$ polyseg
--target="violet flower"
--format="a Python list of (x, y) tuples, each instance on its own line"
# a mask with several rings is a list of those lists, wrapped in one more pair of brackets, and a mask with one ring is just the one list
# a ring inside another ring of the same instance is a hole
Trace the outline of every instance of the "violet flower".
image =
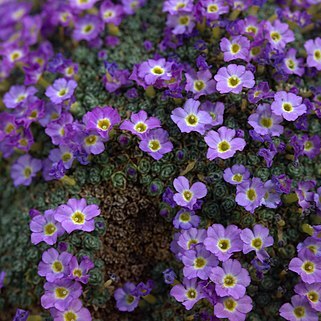
[(176, 229), (178, 229), (180, 228), (184, 230), (187, 230), (193, 227), (198, 227), (198, 226), (200, 222), (200, 217), (196, 215), (194, 211), (192, 211), (185, 209), (181, 209), (176, 215), (173, 221), (173, 224)]
[(231, 184), (236, 185), (240, 184), (245, 180), (249, 179), (250, 177), (250, 172), (247, 168), (242, 165), (237, 164), (235, 165), (234, 165), (230, 168), (226, 168), (223, 173), (223, 177), (225, 181)]
[(77, 86), (77, 83), (73, 80), (68, 80), (68, 81), (64, 78), (59, 78), (61, 79), (56, 79), (52, 85), (47, 88), (45, 93), (47, 97), (49, 97), (52, 102), (56, 104), (59, 104), (66, 100), (71, 98), (72, 97)]
[(118, 288), (115, 292), (114, 297), (116, 301), (116, 307), (121, 311), (126, 311), (130, 312), (134, 310), (138, 305), (140, 299), (132, 294), (136, 287), (133, 283), (127, 282), (126, 282), (122, 288)]
[(194, 94), (194, 98), (197, 99), (202, 96), (205, 95), (209, 95), (215, 92), (216, 90), (215, 85), (216, 87), (216, 83), (211, 73), (207, 68), (206, 70), (202, 70), (197, 72), (193, 71), (190, 72), (185, 74), (186, 79), (186, 83), (185, 90), (188, 91), (192, 92)]

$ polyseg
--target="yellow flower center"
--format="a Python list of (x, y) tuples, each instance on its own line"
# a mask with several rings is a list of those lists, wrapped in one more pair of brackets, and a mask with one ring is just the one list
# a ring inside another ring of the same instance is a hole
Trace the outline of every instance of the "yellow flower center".
[(193, 114), (188, 114), (190, 115), (186, 116), (185, 120), (187, 124), (187, 125), (192, 126), (196, 126), (198, 123), (198, 118), (197, 116)]
[(159, 141), (160, 140), (150, 140), (149, 142), (149, 146), (148, 144), (150, 150), (152, 150), (154, 152), (158, 151), (159, 149), (160, 151), (161, 145)]
[(19, 59), (22, 55), (21, 52), (17, 51), (13, 51), (15, 52), (11, 53), (10, 57), (11, 59), (11, 61), (15, 61)]
[(179, 19), (179, 24), (184, 25), (188, 25), (190, 21), (190, 18), (187, 16), (181, 16)]
[(59, 261), (54, 261), (52, 265), (52, 270), (56, 273), (62, 272), (63, 270), (63, 266), (61, 262)]
[(67, 297), (69, 293), (68, 289), (67, 289), (63, 287), (57, 287), (55, 290), (55, 294), (56, 298), (61, 299), (63, 299)]
[(261, 91), (255, 91), (254, 93), (254, 97), (257, 98), (261, 93)]
[(90, 33), (94, 28), (95, 27), (91, 24), (87, 24), (89, 25), (84, 26), (82, 30), (83, 30), (83, 33)]
[(210, 13), (216, 13), (218, 10), (218, 6), (215, 4), (211, 4), (207, 6), (207, 12)]
[(254, 238), (251, 243), (252, 247), (253, 247), (258, 250), (260, 250), (262, 248), (263, 244), (262, 239), (260, 238)]
[(70, 311), (66, 312), (64, 314), (64, 321), (75, 321), (77, 320), (77, 316), (74, 312)]
[(242, 81), (238, 78), (240, 77), (234, 76), (232, 76), (228, 78), (228, 86), (234, 88), (238, 86), (241, 82)]
[(228, 298), (224, 300), (224, 308), (229, 311), (232, 312), (236, 309), (237, 305), (237, 303), (234, 299), (230, 298)]
[(82, 271), (79, 269), (74, 269), (73, 271), (73, 275), (79, 278), (82, 276)]
[(156, 66), (152, 68), (152, 73), (155, 75), (163, 75), (165, 72), (164, 68), (163, 68), (159, 66)]
[(232, 180), (238, 182), (242, 182), (243, 178), (244, 177), (240, 174), (235, 174), (234, 176), (233, 174)]
[(8, 134), (12, 132), (15, 128), (15, 127), (12, 123), (8, 123), (5, 128), (5, 133)]
[(26, 96), (24, 95), (19, 95), (16, 100), (16, 101), (20, 103), (21, 102), (24, 100), (25, 100)]
[(183, 3), (178, 3), (175, 8), (177, 10), (179, 10), (185, 8), (186, 5)]
[(190, 249), (192, 245), (194, 245), (198, 243), (198, 240), (194, 239), (190, 239), (187, 244), (187, 248)]
[(224, 252), (231, 248), (230, 240), (226, 239), (220, 239), (218, 242), (217, 246), (218, 246), (220, 250)]
[(273, 124), (273, 122), (272, 118), (268, 117), (262, 117), (260, 121), (261, 126), (267, 128), (271, 128)]
[(195, 82), (194, 80), (194, 88), (196, 91), (200, 91), (204, 89), (205, 88), (205, 84), (204, 81), (200, 80), (196, 80)]
[(85, 216), (82, 212), (78, 211), (74, 212), (71, 218), (73, 222), (73, 223), (81, 225), (82, 224), (84, 224), (85, 220)]
[(237, 54), (240, 50), (241, 49), (240, 45), (235, 43), (236, 44), (232, 44), (231, 48), (231, 52), (234, 54)]
[(282, 104), (282, 109), (286, 112), (291, 112), (293, 111), (293, 107), (291, 103), (287, 102)]
[(134, 296), (131, 295), (127, 295), (126, 298), (126, 302), (129, 304), (133, 303), (135, 299)]
[(67, 91), (67, 90), (68, 89), (64, 88), (62, 89), (58, 92), (58, 96), (62, 97), (66, 95)]
[(29, 118), (34, 119), (38, 116), (38, 112), (35, 110), (31, 112)]
[(304, 150), (306, 151), (310, 151), (314, 146), (312, 142), (310, 141), (306, 141), (304, 144)]
[(27, 179), (28, 178), (31, 176), (32, 172), (31, 166), (30, 168), (29, 166), (25, 168), (24, 171), (24, 175)]
[(254, 57), (260, 54), (261, 52), (261, 48), (259, 47), (252, 47), (250, 51), (252, 56)]
[(306, 273), (311, 274), (315, 271), (315, 264), (313, 262), (309, 261), (305, 261), (302, 266), (301, 268), (306, 272)]
[(224, 140), (220, 142), (217, 147), (218, 151), (218, 152), (223, 153), (229, 151), (231, 147), (229, 143), (226, 141)]
[(108, 130), (111, 124), (109, 119), (105, 118), (106, 119), (100, 119), (97, 124), (98, 128), (99, 128), (104, 131)]
[(257, 27), (253, 26), (254, 25), (250, 25), (246, 27), (246, 32), (256, 34), (257, 32)]
[(280, 33), (276, 31), (274, 31), (270, 33), (270, 35), (271, 39), (275, 42), (279, 42), (280, 41), (282, 37)]
[(192, 300), (196, 298), (197, 297), (197, 293), (196, 289), (192, 288), (191, 288), (186, 292), (186, 296), (187, 298)]
[(313, 254), (317, 254), (318, 248), (316, 245), (310, 245), (307, 247)]
[(295, 307), (293, 311), (294, 315), (298, 318), (301, 318), (305, 316), (305, 308), (302, 306), (298, 306), (296, 307)]
[(236, 283), (236, 279), (233, 275), (229, 274), (228, 274), (224, 276), (223, 282), (225, 287), (234, 287)]
[(296, 66), (295, 62), (291, 59), (288, 59), (286, 63), (287, 67), (291, 70), (294, 70)]
[(45, 225), (44, 230), (45, 235), (49, 236), (53, 235), (56, 231), (57, 230), (56, 226), (52, 223), (48, 223), (50, 224)]
[(193, 197), (193, 193), (189, 190), (184, 190), (182, 194), (184, 199), (185, 199), (185, 201), (189, 202), (192, 198)]
[(71, 154), (67, 152), (68, 153), (64, 153), (62, 156), (63, 163), (64, 162), (69, 162), (67, 161), (71, 160), (72, 156)]
[(197, 269), (201, 269), (205, 267), (207, 262), (207, 260), (202, 257), (197, 257), (194, 261), (194, 268)]
[(314, 59), (320, 61), (321, 59), (321, 50), (319, 49), (318, 49), (314, 51)]
[(257, 198), (257, 194), (255, 190), (256, 189), (251, 188), (247, 190), (246, 194), (247, 198), (251, 201), (253, 201)]
[(85, 141), (86, 145), (88, 145), (88, 146), (96, 144), (97, 140), (97, 136), (93, 135), (91, 135), (87, 137), (86, 136)]
[(185, 223), (190, 221), (191, 215), (190, 217), (190, 213), (186, 212), (182, 212), (184, 213), (181, 213), (179, 219), (180, 221)]
[(319, 301), (319, 297), (318, 293), (314, 291), (311, 291), (307, 293), (307, 297), (311, 302), (315, 303)]
[(106, 10), (103, 15), (103, 16), (105, 19), (110, 18), (114, 15), (114, 12), (110, 10)]
[(147, 125), (146, 124), (142, 122), (138, 122), (135, 126), (134, 128), (135, 130), (136, 131), (140, 133), (144, 133), (147, 129)]

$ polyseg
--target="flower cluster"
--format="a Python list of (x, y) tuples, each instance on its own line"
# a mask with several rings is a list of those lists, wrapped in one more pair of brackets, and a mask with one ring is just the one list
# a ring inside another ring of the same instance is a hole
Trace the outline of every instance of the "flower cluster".
[[(233, 254), (241, 251), (246, 254), (254, 250), (257, 257), (261, 262), (265, 262), (269, 257), (266, 248), (273, 245), (273, 239), (269, 234), (269, 230), (261, 225), (255, 225), (252, 230), (247, 228), (243, 230), (239, 229), (236, 225), (230, 225), (225, 228), (220, 224), (214, 224), (207, 229), (199, 229), (191, 227), (175, 234), (171, 248), (177, 259), (183, 263), (183, 271), (184, 279), (182, 284), (174, 285), (170, 293), (177, 301), (182, 302), (186, 309), (189, 310), (200, 300), (205, 297), (214, 308), (214, 315), (219, 318), (226, 318), (232, 321), (237, 320), (245, 320), (246, 314), (252, 310), (252, 301), (250, 297), (246, 295), (246, 289), (251, 280), (248, 271), (241, 264), (239, 260), (231, 258)], [(171, 271), (167, 271), (165, 275), (169, 275)]]
[[(41, 303), (44, 309), (49, 309), (54, 320), (91, 320), (91, 316), (89, 310), (83, 306), (80, 297), (82, 293), (82, 288), (81, 284), (87, 284), (89, 279), (89, 272), (94, 266), (93, 262), (87, 257), (83, 257), (80, 262), (70, 253), (66, 251), (59, 251), (52, 247), (42, 253), (42, 259), (38, 266), (38, 274), (46, 279), (44, 287), (45, 292), (41, 298)], [(69, 199), (68, 203), (59, 206), (55, 209), (47, 210), (43, 215), (36, 210), (31, 210), (29, 215), (33, 218), (30, 223), (31, 235), (31, 241), (35, 244), (42, 242), (53, 245), (57, 242), (57, 238), (66, 232), (69, 234), (75, 230), (80, 230), (90, 232), (95, 229), (94, 218), (100, 214), (99, 208), (95, 205), (88, 205), (85, 199), (78, 200), (74, 199)]]

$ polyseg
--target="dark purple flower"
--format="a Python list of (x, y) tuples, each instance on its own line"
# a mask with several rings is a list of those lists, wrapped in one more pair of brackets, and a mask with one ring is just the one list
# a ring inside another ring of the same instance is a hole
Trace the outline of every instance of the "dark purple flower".
[(176, 275), (174, 271), (170, 268), (169, 268), (164, 271), (163, 270), (164, 282), (167, 284), (173, 284), (176, 278)]
[(134, 310), (138, 305), (140, 299), (132, 294), (136, 287), (133, 283), (128, 282), (126, 283), (125, 283), (123, 287), (116, 290), (114, 294), (114, 297), (116, 301), (116, 307), (121, 311), (126, 311), (130, 312)]
[(24, 310), (20, 309), (17, 309), (13, 321), (27, 321), (27, 320), (29, 316), (29, 311)]
[(79, 264), (76, 257), (74, 256), (73, 256), (70, 261), (69, 268), (70, 273), (68, 277), (69, 278), (80, 282), (84, 284), (88, 284), (89, 276), (88, 272), (93, 268), (94, 268), (94, 264), (88, 257), (84, 257)]

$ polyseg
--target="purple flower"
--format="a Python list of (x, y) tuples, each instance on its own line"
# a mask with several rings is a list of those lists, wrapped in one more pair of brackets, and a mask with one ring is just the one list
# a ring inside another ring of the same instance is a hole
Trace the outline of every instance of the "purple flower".
[(212, 274), (211, 272), (210, 279), (216, 284), (215, 288), (216, 292), (220, 297), (231, 296), (235, 299), (239, 299), (244, 296), (246, 291), (246, 287), (250, 284), (250, 277), (248, 271), (244, 269), (238, 260), (230, 259), (222, 263), (222, 267), (218, 266), (212, 269)]
[(121, 5), (116, 5), (110, 1), (104, 1), (100, 7), (100, 12), (101, 18), (104, 22), (109, 24), (113, 24), (117, 26), (121, 23), (123, 14), (123, 9)]
[(201, 96), (205, 95), (209, 95), (215, 92), (216, 91), (215, 86), (216, 86), (216, 82), (211, 78), (213, 78), (211, 72), (207, 69), (205, 70), (201, 70), (196, 73), (194, 70), (189, 73), (185, 73), (186, 79), (186, 83), (185, 90), (188, 91), (192, 92), (194, 94), (194, 98), (197, 99)]
[(86, 10), (91, 9), (98, 0), (69, 0), (69, 2), (72, 8), (79, 10)]
[(6, 93), (3, 98), (3, 102), (7, 108), (11, 109), (19, 107), (25, 102), (28, 97), (34, 96), (34, 95), (37, 91), (38, 90), (34, 87), (28, 87), (17, 85), (10, 87), (10, 91)]
[(163, 12), (167, 12), (172, 15), (179, 14), (177, 13), (184, 12), (192, 12), (193, 10), (193, 1), (189, 0), (166, 0), (163, 5)]
[(294, 75), (302, 76), (304, 73), (304, 67), (302, 67), (303, 59), (297, 59), (296, 56), (297, 50), (296, 50), (292, 48), (290, 49), (289, 49), (284, 59), (283, 64), (283, 71), (287, 74), (296, 74)]
[(257, 86), (253, 88), (248, 91), (248, 98), (249, 102), (255, 104), (259, 102), (260, 100), (264, 99), (273, 98), (274, 96), (274, 94), (271, 90), (270, 92), (269, 84), (266, 82), (260, 82)]
[(152, 129), (161, 127), (161, 123), (159, 119), (155, 117), (148, 117), (147, 113), (143, 110), (142, 110), (137, 113), (135, 113), (131, 114), (130, 120), (126, 120), (120, 125), (120, 129), (123, 130), (127, 130), (141, 138), (143, 138), (145, 133)]
[(70, 280), (65, 279), (55, 280), (55, 283), (46, 282), (44, 286), (45, 292), (41, 299), (41, 304), (44, 309), (54, 308), (60, 311), (63, 311), (67, 309), (73, 299), (79, 298), (82, 293), (82, 289), (80, 283), (74, 282)]
[(290, 270), (295, 272), (300, 275), (302, 281), (306, 283), (311, 284), (315, 283), (319, 281), (321, 277), (321, 258), (316, 256), (308, 249), (304, 249), (299, 252), (297, 257), (293, 258), (290, 262), (289, 267)]
[(272, 176), (272, 182), (275, 184), (276, 190), (278, 193), (282, 193), (289, 194), (291, 190), (291, 188), (292, 180), (288, 178), (285, 174), (282, 174), (278, 176)]
[(296, 285), (294, 289), (296, 293), (300, 295), (301, 297), (305, 297), (308, 301), (311, 307), (315, 310), (319, 312), (321, 312), (321, 283), (308, 284), (304, 283), (300, 283)]
[(264, 227), (260, 224), (256, 224), (253, 228), (253, 231), (248, 228), (246, 228), (240, 232), (240, 237), (243, 242), (243, 253), (246, 254), (252, 251), (255, 251), (259, 260), (262, 262), (268, 258), (268, 254), (265, 250), (265, 248), (273, 245), (274, 241), (272, 236), (269, 236), (269, 229)]
[(290, 121), (294, 121), (295, 120), (300, 116), (306, 113), (307, 109), (306, 105), (302, 103), (302, 97), (296, 95), (292, 93), (288, 93), (284, 91), (280, 91), (274, 94), (274, 101), (271, 106), (272, 112), (276, 115), (283, 116), (286, 120)]
[(109, 106), (103, 107), (96, 107), (91, 111), (86, 113), (83, 117), (83, 121), (86, 126), (86, 129), (98, 133), (102, 138), (107, 138), (109, 133), (113, 128), (117, 124), (121, 121), (120, 115), (119, 115), (118, 111)]
[(69, 278), (80, 282), (84, 284), (88, 284), (89, 277), (88, 273), (93, 267), (94, 269), (94, 264), (88, 257), (84, 257), (80, 263), (81, 264), (78, 263), (77, 258), (74, 256), (70, 259), (69, 268), (70, 273), (68, 277)]
[(321, 188), (320, 186), (317, 190), (317, 193), (314, 194), (314, 201), (318, 210), (321, 211)]
[(269, 208), (276, 208), (281, 204), (281, 200), (280, 196), (281, 194), (278, 190), (277, 192), (276, 184), (271, 180), (269, 180), (264, 183), (265, 194), (262, 201), (262, 205), (264, 205)]
[(311, 39), (307, 41), (304, 45), (305, 48), (307, 52), (308, 57), (307, 58), (307, 63), (308, 67), (314, 67), (318, 70), (320, 71), (321, 69), (321, 38), (319, 37), (317, 37), (317, 38), (313, 40)]
[(216, 255), (219, 260), (224, 262), (229, 259), (234, 252), (238, 252), (242, 250), (242, 242), (240, 238), (240, 230), (237, 226), (233, 225), (228, 225), (225, 230), (224, 225), (218, 224), (214, 224), (208, 228), (207, 232), (207, 236), (204, 242), (205, 248), (212, 253)]
[(320, 153), (321, 141), (319, 136), (317, 135), (312, 136), (310, 137), (307, 135), (302, 135), (301, 140), (303, 147), (302, 153), (312, 159), (319, 155)]
[(63, 278), (69, 274), (69, 264), (72, 258), (72, 256), (70, 253), (66, 252), (59, 254), (58, 251), (53, 248), (51, 248), (44, 252), (42, 256), (42, 260), (39, 264), (38, 269), (38, 274), (43, 277), (45, 277), (48, 282), (54, 282), (59, 279)]
[(189, 132), (195, 131), (203, 135), (207, 126), (212, 123), (212, 118), (207, 112), (199, 110), (200, 102), (193, 99), (188, 99), (185, 103), (183, 108), (180, 107), (173, 110), (171, 115), (171, 119), (175, 122), (182, 132), (191, 133)]
[(266, 34), (265, 38), (268, 40), (271, 45), (273, 49), (282, 50), (285, 48), (286, 44), (295, 40), (294, 34), (292, 30), (290, 30), (288, 24), (286, 23), (282, 23), (278, 20), (276, 20), (272, 26), (271, 22), (267, 21), (265, 27)]
[(189, 13), (180, 13), (176, 15), (168, 15), (166, 24), (171, 30), (171, 31), (174, 35), (189, 34), (193, 31), (195, 24), (195, 19), (193, 15)]
[(4, 280), (6, 275), (6, 272), (5, 271), (1, 271), (0, 274), (0, 289), (3, 288), (4, 284)]
[(28, 154), (27, 154), (18, 158), (17, 160), (11, 168), (11, 178), (12, 178), (14, 182), (13, 182), (16, 187), (20, 185), (28, 186), (32, 183), (32, 178), (36, 176), (37, 172), (41, 171), (42, 165), (42, 161), (38, 159), (33, 158)]
[(70, 234), (73, 230), (82, 230), (87, 232), (91, 232), (95, 229), (94, 218), (100, 214), (100, 210), (97, 205), (88, 205), (85, 199), (83, 198), (79, 200), (72, 198), (68, 200), (67, 204), (61, 205), (58, 207), (54, 216), (57, 221), (61, 223), (62, 227)]
[(128, 282), (127, 281), (122, 288), (119, 288), (115, 291), (114, 296), (116, 303), (117, 308), (121, 311), (126, 311), (130, 312), (134, 310), (138, 305), (140, 299), (132, 294), (136, 287), (133, 283)]
[(29, 316), (29, 312), (25, 310), (19, 309), (17, 309), (13, 321), (27, 321), (27, 320)]
[(60, 311), (55, 309), (51, 309), (51, 314), (54, 319), (54, 321), (67, 321), (71, 320), (80, 321), (89, 321), (93, 320), (88, 309), (83, 307), (81, 300), (77, 299), (75, 299), (71, 301), (69, 305), (65, 311)]
[(197, 277), (203, 280), (207, 280), (209, 278), (212, 268), (218, 266), (218, 261), (216, 257), (210, 252), (205, 249), (203, 244), (198, 244), (191, 249), (183, 252), (182, 257), (182, 261), (184, 265), (183, 272), (184, 277), (188, 279), (192, 279)]
[(139, 283), (132, 292), (133, 295), (139, 297), (143, 297), (149, 295), (152, 290), (153, 286), (154, 286), (154, 282), (152, 280), (148, 280), (146, 283), (142, 282)]
[(314, 200), (314, 192), (309, 191), (312, 190), (315, 188), (316, 182), (312, 180), (308, 181), (298, 182), (298, 187), (295, 191), (298, 198), (298, 202), (300, 206), (304, 209), (306, 209), (310, 207), (311, 206), (311, 202)]
[(270, 148), (260, 148), (257, 154), (259, 156), (263, 157), (266, 162), (266, 166), (269, 168), (272, 166), (273, 160), (277, 153), (277, 151), (273, 144), (270, 144)]
[(241, 59), (247, 61), (249, 60), (249, 54), (250, 42), (246, 37), (242, 36), (237, 36), (232, 38), (232, 40), (230, 40), (224, 37), (221, 41), (220, 43), (220, 47), (222, 51), (224, 54), (224, 61), (228, 62), (232, 60), (239, 59)]
[(273, 114), (271, 108), (269, 104), (260, 104), (257, 108), (255, 113), (250, 115), (248, 122), (254, 129), (258, 134), (263, 135), (280, 136), (283, 132), (284, 129), (282, 125), (280, 125), (284, 117)]
[(229, 12), (229, 8), (223, 0), (202, 0), (199, 2), (199, 6), (201, 11), (202, 16), (204, 16), (207, 20), (212, 21), (218, 20), (220, 16), (221, 15)]
[(223, 175), (224, 180), (229, 183), (235, 185), (241, 184), (243, 181), (249, 179), (250, 175), (250, 173), (248, 169), (242, 165), (237, 164), (235, 165), (234, 165), (230, 168), (225, 169)]
[(265, 191), (263, 183), (259, 178), (254, 177), (253, 179), (250, 179), (237, 186), (236, 197), (235, 199), (237, 203), (238, 204), (242, 206), (248, 211), (252, 213), (253, 213), (256, 208), (260, 206), (265, 193)]
[(245, 67), (241, 65), (231, 64), (226, 67), (221, 67), (218, 71), (214, 78), (217, 82), (216, 89), (221, 93), (228, 93), (232, 92), (233, 93), (238, 94), (242, 91), (243, 87), (251, 88), (255, 85), (254, 76), (251, 71), (247, 71)]
[(161, 128), (156, 128), (149, 131), (149, 132), (145, 134), (142, 140), (139, 144), (139, 148), (144, 151), (148, 153), (149, 153), (150, 156), (156, 160), (158, 160), (162, 158), (164, 154), (171, 152), (173, 148), (173, 144), (169, 141), (169, 137), (168, 132), (164, 130)]
[(75, 24), (75, 28), (73, 32), (73, 38), (78, 41), (83, 40), (85, 40), (90, 41), (96, 39), (99, 34), (102, 30), (103, 25), (98, 17), (94, 15), (89, 15), (89, 14), (78, 19)]
[(186, 251), (192, 249), (195, 245), (203, 243), (206, 237), (206, 230), (204, 229), (191, 228), (191, 229), (183, 231), (181, 232), (183, 233), (178, 233), (178, 237), (177, 244), (180, 248)]
[(58, 149), (53, 149), (51, 150), (48, 158), (54, 163), (57, 163), (62, 162), (64, 168), (66, 169), (70, 169), (72, 166), (74, 158), (74, 155), (72, 150), (69, 146), (61, 144)]
[(91, 153), (95, 155), (101, 154), (105, 149), (104, 141), (108, 139), (107, 138), (103, 139), (100, 135), (93, 134), (92, 131), (87, 131), (82, 133), (83, 135), (83, 145), (82, 145), (84, 149), (87, 154), (91, 154)]
[(205, 297), (204, 293), (203, 293), (201, 284), (197, 282), (197, 278), (193, 279), (188, 279), (184, 278), (183, 283), (183, 284), (176, 285), (171, 289), (170, 294), (172, 296), (179, 302), (181, 302), (185, 306), (186, 310), (188, 310), (192, 309), (195, 304), (197, 302)]
[(60, 78), (55, 80), (53, 84), (47, 88), (45, 93), (47, 97), (49, 97), (52, 102), (56, 104), (59, 104), (66, 100), (71, 98), (72, 97), (77, 86), (77, 85), (76, 81), (72, 80), (67, 80), (64, 78)]
[(190, 229), (192, 227), (198, 227), (198, 226), (200, 222), (200, 217), (196, 215), (194, 211), (192, 211), (185, 209), (181, 209), (176, 215), (173, 221), (173, 224), (176, 229), (182, 228), (180, 229), (186, 230)]
[(172, 270), (174, 269), (169, 268), (167, 269), (166, 270), (162, 272), (164, 277), (164, 282), (167, 284), (173, 284), (176, 278), (176, 275), (174, 271)]
[(197, 182), (190, 186), (189, 181), (183, 176), (179, 176), (178, 178), (174, 179), (174, 180), (173, 184), (177, 192), (173, 197), (175, 202), (180, 206), (186, 207), (192, 210), (194, 206), (198, 199), (200, 199), (206, 196), (207, 194), (207, 190), (206, 185), (200, 182)]
[(213, 103), (209, 101), (206, 101), (200, 105), (200, 110), (208, 112), (212, 118), (212, 120), (210, 124), (209, 125), (205, 125), (205, 129), (209, 129), (213, 127), (213, 126), (217, 126), (223, 124), (224, 108), (224, 104), (221, 102), (219, 102)]
[(320, 257), (321, 257), (321, 240), (317, 239), (313, 237), (307, 237), (305, 240), (297, 245), (297, 251), (299, 252), (304, 249), (309, 249), (315, 256)]
[(216, 131), (212, 130), (208, 132), (204, 138), (205, 142), (209, 146), (207, 154), (207, 158), (210, 160), (217, 158), (227, 159), (234, 156), (237, 151), (242, 151), (246, 144), (245, 140), (242, 138), (235, 138), (236, 134), (235, 130), (222, 126)]
[(61, 224), (57, 222), (54, 218), (55, 210), (50, 210), (46, 210), (43, 215), (35, 215), (32, 219), (30, 223), (30, 229), (32, 233), (31, 236), (31, 242), (36, 245), (42, 241), (50, 245), (56, 244), (58, 237), (64, 234), (64, 230), (61, 226)]
[(285, 319), (289, 321), (318, 321), (318, 315), (311, 308), (306, 298), (302, 296), (297, 295), (293, 295), (291, 299), (291, 305), (290, 303), (286, 303), (282, 305), (279, 311), (281, 316)]
[(166, 80), (170, 80), (172, 76), (171, 71), (172, 63), (166, 61), (165, 58), (161, 58), (157, 60), (155, 60), (149, 59), (148, 61), (141, 63), (138, 69), (138, 76), (145, 81), (146, 85), (151, 86), (149, 85), (153, 85), (157, 82)]
[(214, 305), (214, 313), (216, 317), (221, 318), (226, 318), (231, 321), (244, 321), (246, 317), (246, 313), (250, 312), (252, 309), (252, 299), (248, 296), (246, 295), (241, 298), (237, 300), (230, 296), (225, 297), (221, 298), (218, 299), (218, 303)]

